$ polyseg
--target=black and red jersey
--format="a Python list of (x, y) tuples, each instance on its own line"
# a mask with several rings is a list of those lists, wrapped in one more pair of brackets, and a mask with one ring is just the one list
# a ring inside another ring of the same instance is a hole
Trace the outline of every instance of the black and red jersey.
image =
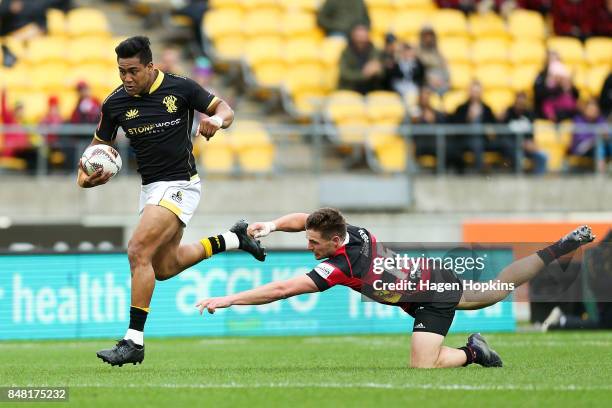
[[(320, 291), (324, 291), (336, 285), (346, 286), (360, 293), (367, 298), (383, 304), (398, 306), (408, 312), (412, 304), (437, 301), (444, 302), (450, 301), (448, 295), (428, 292), (418, 289), (411, 291), (406, 290), (392, 291), (379, 289), (374, 285), (374, 281), (397, 282), (403, 280), (417, 282), (458, 282), (456, 276), (450, 271), (434, 271), (419, 267), (418, 274), (414, 275), (410, 273), (410, 269), (392, 270), (387, 269), (381, 274), (374, 273), (374, 259), (378, 257), (392, 257), (395, 253), (383, 247), (369, 231), (364, 228), (348, 225), (346, 238), (343, 246), (339, 248), (333, 256), (315, 266), (307, 275), (314, 281)], [(460, 294), (454, 293), (450, 296), (457, 301)]]

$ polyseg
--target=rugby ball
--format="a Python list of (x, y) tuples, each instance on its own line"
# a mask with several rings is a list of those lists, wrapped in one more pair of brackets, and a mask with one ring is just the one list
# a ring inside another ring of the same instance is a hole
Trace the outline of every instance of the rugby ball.
[(117, 150), (108, 145), (102, 144), (96, 144), (88, 147), (83, 154), (81, 160), (81, 166), (87, 175), (90, 175), (100, 168), (103, 168), (103, 173), (110, 172), (113, 176), (118, 173), (122, 166), (122, 160)]

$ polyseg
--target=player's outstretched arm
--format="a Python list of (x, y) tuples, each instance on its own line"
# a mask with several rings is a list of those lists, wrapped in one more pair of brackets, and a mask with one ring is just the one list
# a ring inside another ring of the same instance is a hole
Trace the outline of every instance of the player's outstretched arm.
[(226, 296), (206, 299), (202, 299), (196, 305), (201, 315), (206, 308), (210, 314), (214, 313), (216, 309), (225, 308), (235, 305), (255, 305), (264, 304), (306, 293), (318, 292), (319, 290), (313, 280), (306, 275), (301, 275), (284, 281), (274, 282), (249, 290)]
[[(112, 176), (111, 172), (103, 173), (102, 169), (95, 170), (95, 172), (88, 176), (84, 169), (83, 165), (80, 160), (79, 163), (77, 178), (77, 184), (82, 188), (90, 188), (98, 186), (104, 184), (108, 182)], [(94, 138), (90, 145), (102, 144), (106, 144), (95, 138)]]
[(292, 213), (281, 217), (273, 221), (263, 222), (258, 222), (250, 224), (248, 228), (248, 233), (255, 238), (265, 237), (274, 231), (293, 232), (299, 232), (305, 230), (306, 221), (309, 215), (306, 213)]

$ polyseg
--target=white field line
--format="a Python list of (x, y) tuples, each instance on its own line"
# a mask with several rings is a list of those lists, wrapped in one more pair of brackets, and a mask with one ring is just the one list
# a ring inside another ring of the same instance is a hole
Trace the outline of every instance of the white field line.
[[(612, 391), (612, 385), (591, 386), (571, 385), (554, 386), (522, 385), (507, 384), (501, 385), (478, 385), (456, 384), (437, 385), (433, 384), (395, 384), (366, 382), (362, 383), (291, 383), (285, 382), (255, 383), (251, 384), (231, 382), (225, 383), (175, 384), (170, 383), (154, 384), (138, 384), (112, 385), (100, 383), (80, 384), (69, 385), (68, 387), (83, 388), (131, 388), (178, 389), (279, 389), (313, 388), (332, 389), (360, 388), (371, 389), (400, 390), (430, 390), (451, 391), (455, 390), (468, 391), (578, 391)], [(11, 384), (7, 385), (0, 385), (2, 387), (58, 387), (58, 385), (24, 384)]]

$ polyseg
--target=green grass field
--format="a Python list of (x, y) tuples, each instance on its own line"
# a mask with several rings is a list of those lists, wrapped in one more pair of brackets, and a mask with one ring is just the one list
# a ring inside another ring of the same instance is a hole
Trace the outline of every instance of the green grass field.
[[(612, 406), (612, 332), (567, 332), (542, 334), (536, 333), (490, 334), (485, 337), (504, 359), (505, 368), (485, 369), (479, 366), (439, 370), (415, 370), (406, 368), (409, 351), (409, 335), (344, 336), (312, 337), (147, 339), (145, 362), (138, 366), (110, 367), (96, 358), (94, 351), (112, 345), (109, 341), (90, 341), (0, 342), (0, 386), (69, 386), (69, 402), (53, 406), (139, 407), (178, 406), (208, 407), (343, 406), (419, 406), (473, 405), (478, 406)], [(453, 346), (463, 345), (466, 336), (449, 335), (445, 344)], [(19, 407), (42, 405), (18, 403)]]

